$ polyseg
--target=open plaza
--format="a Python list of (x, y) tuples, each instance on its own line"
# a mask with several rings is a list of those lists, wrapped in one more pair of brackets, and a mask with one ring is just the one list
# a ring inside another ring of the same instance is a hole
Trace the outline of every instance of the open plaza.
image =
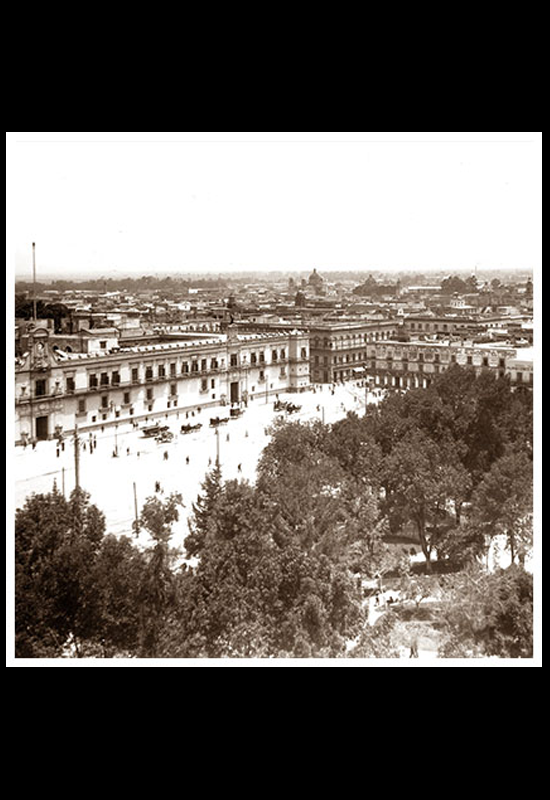
[[(344, 417), (349, 410), (364, 414), (365, 402), (377, 403), (382, 395), (381, 390), (367, 392), (359, 381), (334, 386), (318, 385), (300, 393), (280, 393), (278, 398), (301, 407), (293, 414), (274, 410), (276, 396), (250, 402), (242, 415), (216, 427), (210, 427), (210, 418), (229, 418), (228, 406), (208, 406), (192, 413), (183, 411), (173, 415), (151, 415), (148, 425), (155, 423), (168, 426), (174, 438), (165, 443), (143, 434), (144, 422), (136, 427), (129, 421), (79, 433), (79, 475), (81, 487), (90, 493), (92, 502), (106, 515), (106, 533), (133, 536), (132, 524), (147, 498), (155, 494), (157, 481), (164, 496), (179, 491), (185, 504), (174, 527), (173, 545), (181, 546), (188, 531), (187, 520), (206, 473), (215, 463), (218, 453), (223, 478), (255, 480), (257, 463), (263, 449), (269, 442), (268, 428), (277, 417), (304, 422), (317, 419), (329, 424)], [(34, 448), (29, 445), (16, 447), (14, 456), (15, 506), (20, 508), (30, 494), (50, 492), (54, 484), (68, 497), (75, 485), (74, 435), (67, 435), (60, 446), (57, 440), (38, 441)], [(202, 426), (196, 431), (181, 433), (181, 427), (185, 424)], [(137, 541), (146, 545), (148, 539), (142, 533)]]

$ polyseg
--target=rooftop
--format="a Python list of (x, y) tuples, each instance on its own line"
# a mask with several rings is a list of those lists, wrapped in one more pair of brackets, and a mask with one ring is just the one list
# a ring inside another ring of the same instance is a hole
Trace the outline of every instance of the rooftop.
[[(104, 358), (115, 355), (127, 354), (156, 353), (170, 352), (175, 350), (190, 349), (214, 345), (226, 344), (228, 340), (227, 334), (214, 334), (210, 337), (196, 340), (180, 340), (172, 342), (149, 345), (138, 345), (117, 347), (116, 351), (110, 350), (92, 354), (84, 353), (76, 353), (56, 352), (62, 359), (75, 360)], [(272, 331), (263, 333), (238, 334), (235, 339), (240, 342), (257, 342), (273, 340), (279, 338), (281, 333)], [(293, 329), (290, 333), (294, 335), (302, 335), (304, 332)]]

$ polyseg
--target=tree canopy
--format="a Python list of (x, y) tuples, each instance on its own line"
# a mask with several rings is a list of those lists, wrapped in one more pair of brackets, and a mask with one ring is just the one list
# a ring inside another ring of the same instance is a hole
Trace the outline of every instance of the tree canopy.
[[(529, 657), (532, 652), (532, 581), (522, 566), (532, 547), (532, 402), (530, 394), (512, 390), (508, 381), (454, 367), (434, 380), (429, 389), (392, 394), (361, 416), (352, 414), (332, 425), (279, 420), (270, 430), (271, 437), (259, 460), (256, 483), (224, 479), (218, 465), (209, 471), (193, 504), (182, 550), (174, 546), (172, 531), (183, 501), (179, 494), (147, 498), (135, 529), (150, 534), (147, 547), (106, 534), (104, 517), (83, 490), (75, 490), (67, 501), (58, 491), (29, 497), (16, 516), (16, 656), (21, 657), (83, 656), (161, 658), (393, 657), (400, 654), (394, 637), (398, 612), (386, 612), (373, 624), (369, 624), (369, 594), (389, 579), (418, 611), (432, 591), (439, 596), (443, 656)], [(509, 570), (488, 573), (483, 564), (489, 547), (498, 535), (504, 537), (513, 562)], [(426, 577), (411, 568), (407, 549), (395, 546), (394, 541), (418, 544), (425, 558)]]

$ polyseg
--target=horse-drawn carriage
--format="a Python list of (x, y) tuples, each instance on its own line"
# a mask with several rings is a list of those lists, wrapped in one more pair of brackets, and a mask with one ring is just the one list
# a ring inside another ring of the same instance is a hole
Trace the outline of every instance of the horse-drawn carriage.
[(277, 413), (277, 411), (284, 411), (290, 414), (298, 412), (301, 408), (301, 406), (291, 403), (287, 401), (281, 401), (277, 400), (274, 404), (274, 409)]
[(182, 425), (180, 430), (182, 434), (187, 434), (196, 431), (200, 430), (202, 428), (202, 424), (200, 423), (194, 424), (196, 425), (186, 424)]
[(169, 431), (169, 426), (161, 426), (158, 424), (153, 424), (155, 425), (148, 426), (141, 429), (143, 436), (147, 438), (152, 437), (156, 437), (163, 432)]
[(210, 418), (210, 427), (216, 427), (220, 425), (225, 424), (229, 421), (229, 417), (222, 418), (218, 417), (213, 417), (215, 418)]

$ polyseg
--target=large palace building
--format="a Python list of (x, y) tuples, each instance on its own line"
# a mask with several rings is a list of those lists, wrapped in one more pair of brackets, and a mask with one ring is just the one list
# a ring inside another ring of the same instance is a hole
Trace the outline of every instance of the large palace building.
[(25, 351), (18, 356), (15, 369), (16, 442), (51, 438), (61, 433), (119, 422), (148, 419), (212, 405), (239, 404), (285, 391), (297, 391), (310, 385), (308, 334), (297, 330), (269, 333), (238, 333), (230, 327), (226, 334), (211, 333), (207, 338), (183, 340), (129, 347), (117, 344), (91, 352), (67, 352), (54, 345), (51, 331), (47, 327), (30, 326), (25, 344)]

